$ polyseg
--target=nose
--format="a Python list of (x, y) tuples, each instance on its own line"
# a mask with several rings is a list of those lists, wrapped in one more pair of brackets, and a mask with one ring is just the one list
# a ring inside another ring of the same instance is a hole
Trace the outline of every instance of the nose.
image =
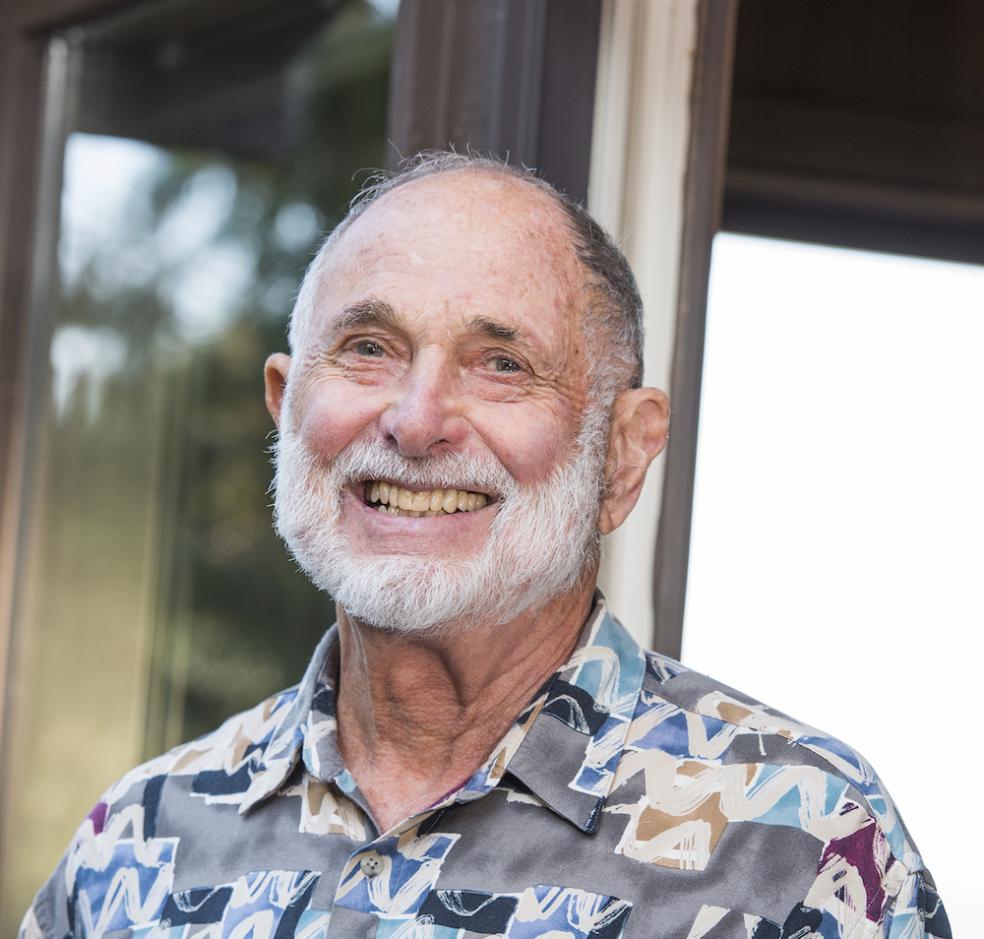
[(394, 444), (404, 457), (419, 458), (432, 455), (443, 446), (458, 447), (463, 442), (466, 432), (466, 422), (462, 414), (452, 374), (437, 350), (421, 350), (405, 375), (393, 398), (380, 418), (380, 428), (386, 439)]

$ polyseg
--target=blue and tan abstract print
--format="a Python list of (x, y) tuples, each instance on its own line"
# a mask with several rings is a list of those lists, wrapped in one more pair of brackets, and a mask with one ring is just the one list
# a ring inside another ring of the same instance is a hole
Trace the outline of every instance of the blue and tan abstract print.
[(481, 936), (537, 939), (950, 939), (949, 923), (933, 882), (874, 769), (850, 747), (671, 660), (639, 649), (599, 595), (572, 657), (537, 693), (487, 759), (464, 784), (429, 808), (382, 832), (339, 752), (334, 704), (339, 642), (334, 628), (323, 638), (300, 685), (226, 721), (217, 731), (140, 767), (115, 784), (92, 810), (23, 922), (20, 939), (351, 939), (474, 939)]

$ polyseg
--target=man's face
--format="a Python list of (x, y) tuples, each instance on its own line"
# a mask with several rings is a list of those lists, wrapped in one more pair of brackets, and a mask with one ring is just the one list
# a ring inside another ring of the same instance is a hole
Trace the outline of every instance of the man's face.
[[(606, 417), (588, 408), (587, 362), (579, 325), (585, 284), (557, 209), (545, 197), (510, 180), (465, 172), (438, 176), (408, 184), (382, 198), (352, 225), (334, 248), (320, 274), (316, 307), (302, 331), (302, 347), (291, 366), (278, 450), (277, 527), (313, 580), (334, 594), (347, 612), (381, 626), (418, 629), (461, 618), (508, 618), (549, 592), (569, 588), (587, 559), (593, 560)], [(380, 481), (403, 497), (383, 510)]]

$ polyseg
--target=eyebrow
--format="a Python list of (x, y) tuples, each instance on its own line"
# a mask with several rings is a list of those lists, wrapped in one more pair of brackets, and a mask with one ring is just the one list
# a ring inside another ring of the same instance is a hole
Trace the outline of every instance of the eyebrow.
[[(401, 331), (403, 327), (401, 319), (394, 308), (387, 302), (373, 298), (358, 301), (345, 307), (330, 327), (330, 333), (334, 335), (365, 326), (379, 326), (394, 331)], [(503, 341), (523, 343), (525, 337), (520, 329), (505, 325), (485, 316), (475, 316), (470, 319), (467, 325), (470, 331)]]
[(330, 326), (330, 333), (335, 334), (359, 327), (370, 325), (384, 326), (390, 329), (399, 329), (399, 318), (391, 305), (383, 301), (372, 299), (355, 302), (346, 307)]
[(519, 331), (515, 328), (498, 323), (486, 317), (478, 316), (472, 318), (469, 322), (470, 329), (494, 338), (507, 341), (516, 341), (520, 335)]

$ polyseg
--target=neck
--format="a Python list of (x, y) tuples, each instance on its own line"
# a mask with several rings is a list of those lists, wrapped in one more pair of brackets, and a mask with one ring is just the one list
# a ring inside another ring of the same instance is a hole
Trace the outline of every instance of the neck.
[(593, 572), (573, 589), (536, 611), (524, 613), (508, 623), (494, 626), (460, 624), (437, 635), (378, 630), (339, 611), (340, 663), (338, 694), (338, 741), (345, 763), (367, 800), (381, 831), (431, 804), (467, 780), (489, 754), (545, 680), (569, 658), (591, 606), (595, 580)]

